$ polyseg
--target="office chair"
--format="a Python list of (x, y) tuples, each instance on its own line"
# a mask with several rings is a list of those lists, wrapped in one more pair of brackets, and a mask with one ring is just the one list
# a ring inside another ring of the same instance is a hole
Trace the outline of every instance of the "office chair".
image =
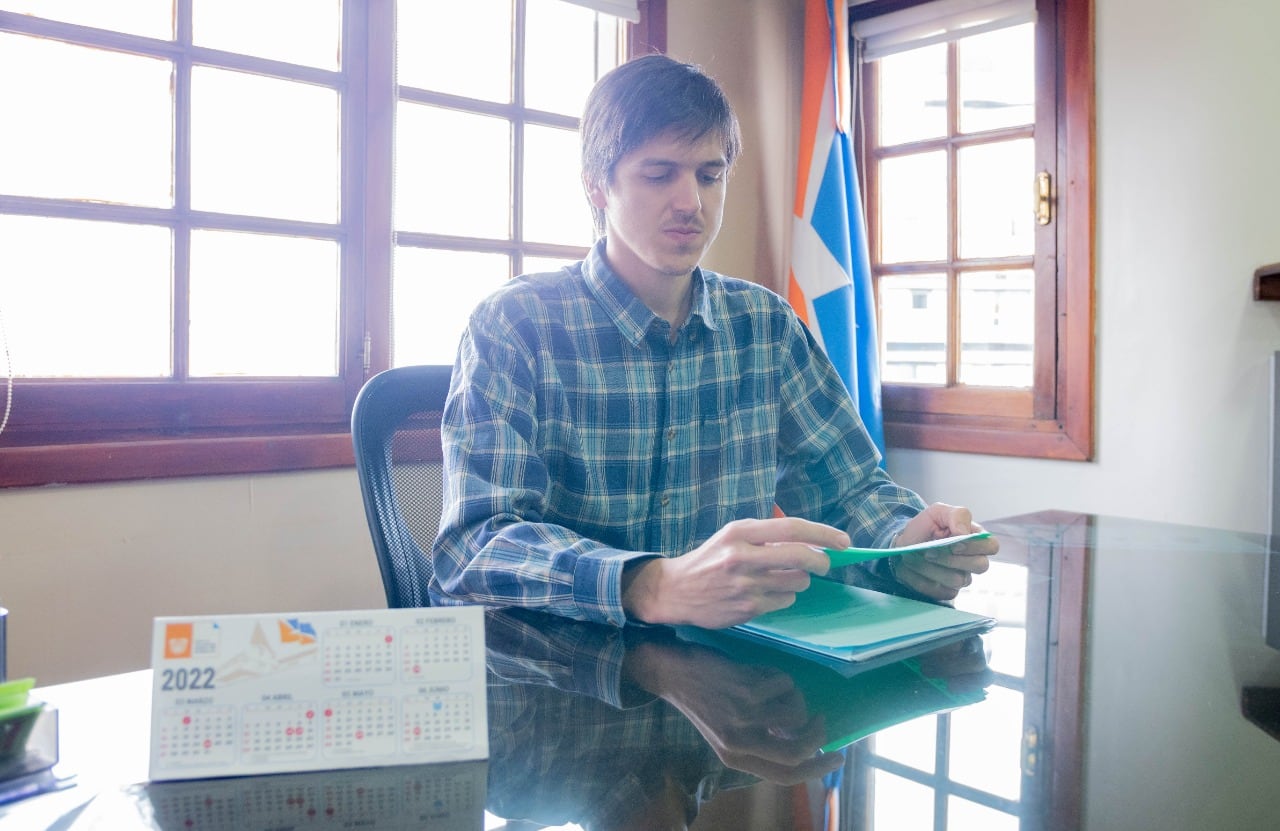
[(383, 371), (368, 380), (357, 395), (352, 412), (352, 433), (356, 470), (389, 608), (430, 606), (426, 588), (433, 572), (429, 553), (438, 529), (443, 497), (440, 422), (451, 374), (450, 366), (404, 366)]

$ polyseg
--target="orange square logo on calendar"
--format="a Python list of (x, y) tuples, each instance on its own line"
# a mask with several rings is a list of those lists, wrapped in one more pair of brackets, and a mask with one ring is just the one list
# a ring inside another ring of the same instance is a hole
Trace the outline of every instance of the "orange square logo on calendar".
[(192, 657), (193, 631), (193, 623), (167, 623), (165, 626), (164, 659), (183, 659)]

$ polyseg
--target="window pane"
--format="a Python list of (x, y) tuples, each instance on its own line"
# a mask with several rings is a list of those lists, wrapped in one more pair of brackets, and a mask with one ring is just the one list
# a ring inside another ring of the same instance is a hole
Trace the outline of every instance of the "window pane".
[(104, 2), (100, 0), (7, 0), (4, 5), (5, 10), (38, 17), (166, 40), (173, 38), (173, 0), (129, 0), (125, 2)]
[(523, 260), (522, 272), (527, 274), (558, 271), (562, 268), (575, 262), (582, 258), (574, 257), (564, 257), (560, 258), (550, 257), (537, 257), (525, 256)]
[(880, 162), (880, 228), (881, 262), (934, 261), (946, 259), (947, 254), (947, 223), (948, 209), (947, 186), (947, 163), (945, 153), (939, 151), (885, 159)]
[(337, 91), (312, 85), (205, 67), (192, 68), (192, 149), (191, 200), (193, 209), (320, 222), (337, 222), (339, 174), (338, 153), (339, 116)]
[(989, 793), (1015, 800), (1019, 798), (1021, 787), (1020, 753), (1023, 718), (1023, 696), (1017, 691), (994, 685), (987, 688), (987, 698), (956, 711), (950, 715), (951, 739), (949, 758), (949, 770), (956, 781)]
[(505, 239), (510, 237), (511, 187), (511, 126), (506, 120), (434, 107), (400, 102), (396, 126), (395, 227), (404, 230)]
[(592, 214), (581, 183), (581, 165), (578, 135), (576, 131), (530, 125), (525, 127), (524, 206), (524, 240), (587, 246), (591, 244), (594, 232)]
[(1029, 270), (967, 272), (960, 276), (960, 325), (961, 333), (959, 382), (972, 385), (1030, 388), (1033, 382), (1034, 271)]
[(945, 274), (923, 274), (918, 275), (887, 275), (879, 278), (880, 328), (882, 335), (882, 381), (890, 383), (946, 384), (947, 292)]
[(190, 369), (192, 376), (336, 376), (338, 363), (339, 248), (333, 241), (222, 231), (193, 231), (191, 241), (190, 310)]
[(938, 725), (936, 716), (930, 715), (913, 719), (877, 732), (874, 737), (874, 751), (877, 755), (900, 763), (926, 773), (931, 773), (935, 770), (936, 753), (935, 749)]
[(948, 798), (948, 808), (947, 831), (1019, 831), (1021, 824), (1018, 816), (1010, 814), (957, 797), (953, 796)]
[(192, 0), (193, 41), (196, 45), (325, 69), (338, 69), (341, 41), (341, 0)]
[(947, 99), (946, 44), (936, 45), (886, 56), (878, 61), (879, 85), (879, 145), (890, 145), (946, 135), (947, 128)]
[(1035, 74), (1034, 53), (1034, 24), (1024, 24), (962, 39), (957, 42), (959, 67), (960, 130), (966, 133), (1034, 123)]
[(1020, 139), (1011, 141), (980, 145), (960, 149), (957, 154), (958, 175), (959, 253), (962, 258), (1031, 255), (1034, 250), (1034, 216), (1033, 189), (1035, 178), (1033, 139)]
[(0, 215), (0, 302), (14, 374), (20, 377), (167, 377), (171, 371), (171, 232), (165, 227), (7, 215)]
[(471, 311), (480, 300), (507, 282), (511, 267), (509, 257), (501, 254), (451, 251), (400, 247), (396, 249), (393, 282), (393, 365), (428, 364), (454, 364), (459, 340)]
[[(596, 79), (596, 13), (589, 9), (557, 0), (527, 0), (526, 30), (525, 105), (531, 108), (560, 113), (577, 117), (582, 114), (587, 96)], [(599, 20), (602, 29), (618, 30), (613, 17), (603, 15)]]
[(78, 199), (161, 207), (171, 206), (172, 110), (170, 62), (17, 35), (0, 34), (0, 111), (7, 126), (0, 135), (0, 194)]
[(492, 101), (507, 102), (511, 100), (513, 54), (512, 49), (512, 1), (508, 0), (468, 0), (464, 2), (424, 2), (420, 0), (403, 0), (397, 4), (397, 80), (402, 85)]
[(934, 791), (926, 786), (877, 769), (873, 775), (873, 819), (872, 828), (881, 831), (934, 831)]

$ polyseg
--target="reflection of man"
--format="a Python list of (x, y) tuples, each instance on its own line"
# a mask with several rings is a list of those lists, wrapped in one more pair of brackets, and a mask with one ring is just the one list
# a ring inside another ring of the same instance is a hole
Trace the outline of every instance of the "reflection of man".
[[(813, 547), (890, 547), (979, 530), (967, 509), (931, 504), (888, 478), (835, 369), (783, 299), (760, 286), (716, 274), (698, 265), (720, 229), (728, 176), (741, 148), (737, 120), (719, 85), (695, 67), (653, 54), (624, 64), (601, 79), (588, 100), (582, 123), (584, 184), (602, 235), (585, 260), (554, 273), (522, 276), (477, 306), (462, 339), (442, 428), (447, 490), (429, 590), (433, 604), (465, 602), (536, 607), (567, 617), (622, 625), (629, 620), (721, 628), (791, 604), (813, 574), (826, 574), (830, 561)], [(991, 538), (939, 555), (906, 554), (881, 567), (902, 586), (936, 599), (949, 599), (987, 566), (997, 544)], [(840, 578), (863, 581), (868, 575), (850, 572)]]
[[(938, 690), (952, 686), (954, 704), (991, 682), (977, 638), (922, 657), (912, 672), (898, 671), (889, 685), (842, 677), (814, 663), (745, 643), (732, 656), (718, 648), (684, 641), (665, 628), (627, 629), (568, 621), (521, 610), (491, 611), (486, 616), (489, 680), (490, 770), (489, 809), (498, 815), (561, 824), (572, 820), (588, 828), (685, 827), (702, 804), (721, 790), (767, 780), (782, 784), (814, 782), (843, 763), (843, 753), (820, 753), (832, 730), (848, 730), (853, 723), (893, 724), (895, 712), (918, 714), (926, 709), (925, 700), (948, 701)], [(926, 666), (914, 685), (901, 680)]]
[(490, 612), (486, 619), (486, 640), (489, 656), (488, 716), (490, 735), (487, 809), (500, 817), (558, 825), (575, 822), (589, 831), (637, 828), (684, 828), (694, 820), (701, 805), (722, 790), (757, 783), (757, 777), (725, 767), (694, 725), (672, 706), (623, 679), (627, 648), (620, 630), (612, 627), (560, 620), (536, 613)]

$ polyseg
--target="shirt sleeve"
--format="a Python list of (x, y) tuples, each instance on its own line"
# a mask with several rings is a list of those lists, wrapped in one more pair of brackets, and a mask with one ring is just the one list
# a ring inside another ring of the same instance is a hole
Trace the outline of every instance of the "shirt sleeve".
[(879, 465), (880, 455), (867, 433), (836, 370), (798, 318), (788, 314), (784, 342), (785, 355), (782, 378), (777, 501), (781, 511), (845, 529), (856, 547), (886, 548), (911, 518), (926, 508), (925, 502), (914, 492), (894, 482)]
[(435, 578), (445, 602), (462, 602), (539, 608), (565, 617), (621, 625), (627, 622), (621, 599), (622, 572), (627, 563), (651, 554), (613, 549), (545, 519), (550, 474), (537, 449), (536, 358), (516, 327), (500, 314), (474, 317), (462, 340), (441, 428), (444, 459), (444, 498), (440, 531), (432, 552)]

